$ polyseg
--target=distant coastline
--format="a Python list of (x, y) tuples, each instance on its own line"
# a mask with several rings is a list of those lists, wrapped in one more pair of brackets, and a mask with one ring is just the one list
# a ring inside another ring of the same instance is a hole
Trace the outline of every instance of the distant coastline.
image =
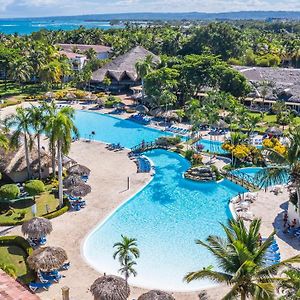
[(125, 22), (147, 22), (182, 21), (191, 22), (202, 21), (206, 22), (216, 20), (216, 21), (245, 20), (272, 21), (300, 21), (300, 12), (294, 11), (243, 11), (239, 12), (210, 13), (194, 12), (170, 13), (130, 13), (108, 14), (83, 15), (79, 16), (61, 16), (45, 17), (23, 18), (0, 18), (0, 32), (6, 34), (12, 34), (16, 33), (22, 35), (38, 31), (42, 29), (55, 30), (73, 30), (82, 26), (86, 28), (97, 28), (105, 30), (110, 28), (123, 27)]

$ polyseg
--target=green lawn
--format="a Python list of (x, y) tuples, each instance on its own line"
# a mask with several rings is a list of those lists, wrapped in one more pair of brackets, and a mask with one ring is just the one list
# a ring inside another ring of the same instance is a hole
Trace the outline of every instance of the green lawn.
[[(0, 215), (0, 224), (3, 225), (10, 224), (21, 221), (25, 221), (31, 219), (33, 216), (31, 209), (31, 206), (35, 203), (31, 200), (27, 200), (18, 202), (12, 206), (13, 209), (6, 212)], [(42, 194), (36, 198), (37, 216), (41, 216), (47, 213), (46, 206), (48, 206), (48, 212), (52, 212), (56, 210), (59, 204), (59, 200), (55, 198), (53, 194), (49, 191), (47, 191)], [(22, 212), (26, 213), (24, 219), (20, 219), (20, 213)]]
[[(263, 119), (262, 121), (268, 125), (276, 125), (276, 115), (274, 114), (266, 114)], [(249, 112), (250, 115), (255, 116), (260, 116), (260, 113), (251, 112), (250, 114)], [(294, 119), (297, 124), (300, 124), (300, 117), (297, 117)]]
[(0, 264), (8, 265), (12, 265), (15, 267), (16, 273), (16, 277), (21, 281), (26, 284), (35, 279), (35, 275), (34, 272), (29, 269), (26, 263), (27, 254), (26, 253), (23, 249), (17, 246), (11, 245), (9, 246), (0, 246)]

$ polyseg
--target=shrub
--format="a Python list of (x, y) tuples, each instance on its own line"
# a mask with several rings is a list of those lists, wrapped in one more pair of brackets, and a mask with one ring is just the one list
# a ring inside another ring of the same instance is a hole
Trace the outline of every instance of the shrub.
[(215, 174), (216, 176), (216, 180), (218, 181), (222, 179), (223, 178), (218, 169), (214, 164), (213, 166), (212, 164), (211, 169)]
[(0, 187), (0, 199), (5, 200), (10, 200), (15, 199), (20, 195), (20, 191), (19, 187), (15, 184), (7, 184)]
[(185, 153), (185, 158), (190, 161), (191, 161), (194, 154), (194, 151), (192, 150), (187, 150)]
[(14, 265), (10, 264), (8, 264), (0, 263), (0, 269), (1, 269), (7, 274), (11, 277), (16, 278), (16, 267)]
[(35, 196), (40, 194), (45, 191), (45, 186), (43, 182), (39, 180), (29, 180), (25, 185), (25, 190), (29, 195), (34, 197)]

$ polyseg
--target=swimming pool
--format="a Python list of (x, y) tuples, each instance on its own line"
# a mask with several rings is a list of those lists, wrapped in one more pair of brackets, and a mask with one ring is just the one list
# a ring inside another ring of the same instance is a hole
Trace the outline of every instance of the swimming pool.
[(121, 206), (105, 221), (94, 229), (88, 236), (83, 246), (83, 253), (89, 264), (99, 271), (109, 273), (118, 274), (119, 263), (113, 260), (113, 244), (121, 239), (121, 234), (137, 239), (141, 255), (137, 262), (136, 269), (138, 273), (137, 277), (130, 278), (129, 282), (137, 286), (175, 291), (198, 290), (213, 284), (207, 280), (197, 281), (187, 284), (183, 282), (183, 277), (187, 272), (197, 270), (203, 267), (216, 264), (213, 257), (202, 247), (195, 244), (195, 239), (205, 240), (210, 235), (224, 235), (219, 222), (226, 223), (231, 216), (227, 201), (237, 194), (245, 191), (243, 188), (227, 180), (217, 183), (197, 183), (183, 178), (183, 172), (190, 167), (190, 163), (178, 154), (162, 150), (155, 150), (145, 153), (155, 165), (156, 173), (151, 182), (141, 191)]
[[(148, 142), (154, 141), (161, 136), (172, 136), (173, 134), (144, 126), (135, 122), (118, 118), (108, 115), (95, 112), (90, 112), (77, 110), (75, 114), (75, 124), (79, 131), (81, 138), (92, 139), (108, 143), (118, 143), (127, 148), (131, 148), (137, 145), (143, 141)], [(96, 133), (92, 136), (92, 132)]]
[(228, 152), (222, 149), (222, 145), (223, 143), (219, 141), (213, 140), (202, 139), (195, 144), (199, 145), (200, 144), (204, 146), (203, 150), (201, 150), (205, 152), (207, 151), (219, 154), (228, 154)]
[[(249, 182), (254, 184), (259, 187), (260, 186), (260, 182), (258, 181), (256, 177), (259, 172), (263, 170), (263, 168), (261, 167), (247, 167), (249, 168), (244, 168), (238, 169), (231, 171), (231, 173), (240, 178), (242, 178)], [(284, 178), (283, 177), (282, 181), (271, 184), (272, 185), (280, 184), (284, 184), (288, 183), (289, 179), (288, 177)]]

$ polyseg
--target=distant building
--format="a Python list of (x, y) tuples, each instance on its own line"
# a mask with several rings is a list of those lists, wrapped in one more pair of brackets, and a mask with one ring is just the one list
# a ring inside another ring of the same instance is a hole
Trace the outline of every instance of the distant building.
[(140, 85), (141, 81), (137, 73), (135, 65), (139, 61), (144, 60), (150, 54), (153, 58), (153, 62), (159, 62), (160, 58), (144, 48), (140, 46), (137, 46), (126, 53), (116, 58), (110, 62), (105, 65), (97, 71), (93, 72), (91, 84), (95, 89), (100, 89), (105, 87), (102, 83), (105, 77), (107, 77), (111, 80), (111, 84), (109, 89), (119, 92), (125, 89), (127, 90), (134, 86)]
[(74, 44), (61, 44), (61, 43), (56, 45), (63, 51), (71, 53), (86, 54), (84, 53), (90, 49), (92, 49), (95, 51), (97, 59), (105, 59), (109, 58), (111, 51), (111, 47), (100, 45), (92, 45)]
[[(0, 149), (0, 157), (1, 155), (0, 164), (0, 172), (4, 178), (8, 179), (14, 182), (23, 182), (29, 179), (27, 175), (27, 166), (25, 156), (25, 150), (23, 146), (21, 146), (16, 149), (14, 149), (7, 151)], [(39, 173), (38, 166), (38, 153), (37, 149), (34, 145), (29, 152), (30, 163), (30, 167), (32, 178), (38, 178)], [(46, 178), (50, 175), (51, 157), (43, 150), (41, 150), (41, 160), (42, 174), (42, 178)]]
[(68, 59), (74, 71), (78, 71), (82, 70), (87, 60), (87, 59), (86, 55), (79, 54), (65, 51), (59, 51), (60, 54), (66, 56)]
[[(237, 66), (233, 67), (247, 78), (252, 88), (252, 92), (248, 96), (246, 99), (247, 102), (255, 103), (258, 105), (264, 103), (266, 107), (270, 107), (270, 106), (277, 101), (283, 101), (292, 109), (300, 113), (300, 69), (285, 68), (273, 67), (257, 67)], [(262, 91), (264, 82), (268, 83), (267, 92), (264, 100), (263, 98)]]

